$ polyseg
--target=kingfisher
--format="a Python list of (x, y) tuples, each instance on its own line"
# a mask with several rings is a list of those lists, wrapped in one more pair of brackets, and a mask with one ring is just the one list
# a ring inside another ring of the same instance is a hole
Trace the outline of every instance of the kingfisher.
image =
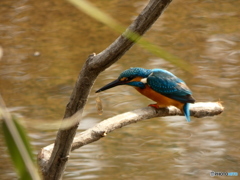
[(170, 72), (166, 70), (162, 69), (146, 69), (138, 67), (133, 67), (122, 72), (117, 79), (110, 83), (97, 90), (96, 93), (106, 90), (119, 85), (128, 85), (134, 87), (138, 92), (152, 100), (157, 103), (148, 105), (157, 109), (164, 108), (170, 106), (174, 106), (182, 111), (186, 118), (187, 122), (190, 122), (190, 116), (189, 103), (194, 103), (195, 99), (193, 98), (191, 90), (188, 87), (185, 82)]

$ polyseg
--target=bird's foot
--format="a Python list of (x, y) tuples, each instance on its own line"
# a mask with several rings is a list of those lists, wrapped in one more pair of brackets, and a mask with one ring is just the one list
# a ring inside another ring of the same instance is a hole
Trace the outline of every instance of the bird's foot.
[(149, 104), (148, 106), (152, 107), (156, 109), (160, 109), (159, 105), (157, 104)]

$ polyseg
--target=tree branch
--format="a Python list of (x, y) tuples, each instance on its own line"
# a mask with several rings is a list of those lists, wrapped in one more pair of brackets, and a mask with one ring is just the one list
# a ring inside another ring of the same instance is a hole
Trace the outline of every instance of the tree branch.
[[(183, 115), (181, 111), (175, 107), (171, 106), (167, 108), (155, 109), (151, 107), (147, 107), (135, 110), (118, 115), (100, 122), (93, 127), (82, 132), (75, 137), (71, 148), (71, 151), (98, 140), (104, 137), (109, 133), (115, 130), (136, 122), (156, 117)], [(217, 115), (222, 113), (224, 109), (220, 102), (206, 102), (204, 103), (196, 103), (190, 105), (190, 110), (191, 116), (199, 118)], [(48, 162), (50, 156), (53, 148), (53, 143), (51, 145), (44, 147), (41, 151), (38, 156), (38, 160), (41, 166), (45, 166), (46, 162)]]
[[(99, 74), (101, 72), (117, 61), (124, 53), (132, 47), (135, 42), (125, 37), (124, 34), (115, 40), (110, 46), (100, 53), (96, 55), (89, 56), (80, 73), (65, 111), (64, 119), (70, 117), (76, 113), (84, 108), (86, 102), (90, 91), (95, 80)], [(80, 117), (75, 125), (68, 129), (64, 129), (60, 128), (57, 134), (57, 137), (55, 141), (54, 146), (50, 159), (44, 165), (40, 164), (41, 169), (43, 174), (43, 178), (47, 180), (61, 179), (63, 173), (65, 169), (72, 143), (79, 123), (81, 119)], [(171, 1), (172, 0), (150, 0), (147, 5), (133, 23), (128, 27), (127, 32), (131, 31), (141, 36), (145, 33), (158, 18)]]

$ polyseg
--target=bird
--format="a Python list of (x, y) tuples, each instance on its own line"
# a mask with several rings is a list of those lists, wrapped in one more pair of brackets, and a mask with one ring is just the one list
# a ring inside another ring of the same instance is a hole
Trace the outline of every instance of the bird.
[(174, 106), (182, 111), (186, 118), (187, 122), (190, 122), (190, 112), (189, 108), (190, 104), (195, 102), (195, 99), (193, 98), (191, 90), (188, 87), (185, 82), (170, 72), (166, 70), (162, 69), (146, 69), (138, 67), (133, 67), (126, 70), (121, 73), (117, 79), (97, 90), (96, 93), (121, 85), (128, 85), (134, 87), (138, 92), (152, 100), (157, 103), (148, 105), (157, 109), (164, 108), (170, 106)]

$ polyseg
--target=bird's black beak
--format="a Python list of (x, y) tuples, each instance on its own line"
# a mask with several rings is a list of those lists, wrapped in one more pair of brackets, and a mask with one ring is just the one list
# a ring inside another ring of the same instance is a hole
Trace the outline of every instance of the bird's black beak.
[(118, 79), (117, 79), (112, 82), (104, 86), (95, 92), (96, 93), (109, 89), (116, 86), (125, 84), (125, 82), (123, 82)]

